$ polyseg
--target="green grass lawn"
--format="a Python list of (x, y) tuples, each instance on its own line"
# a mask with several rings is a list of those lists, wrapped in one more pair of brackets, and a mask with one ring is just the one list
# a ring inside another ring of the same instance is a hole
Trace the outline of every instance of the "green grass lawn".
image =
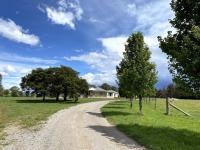
[(3, 130), (9, 123), (21, 125), (23, 127), (30, 127), (36, 125), (42, 121), (44, 121), (52, 114), (58, 111), (59, 110), (64, 109), (77, 104), (89, 102), (93, 101), (97, 101), (99, 99), (80, 99), (76, 104), (72, 101), (66, 102), (59, 102), (57, 103), (54, 99), (50, 99), (45, 102), (41, 102), (41, 98), (23, 97), (15, 97), (17, 98), (11, 97), (0, 97), (0, 134)]
[(138, 114), (138, 101), (135, 100), (134, 107), (131, 111), (130, 107), (129, 102), (124, 100), (125, 101), (121, 101), (113, 102), (108, 104), (102, 108), (103, 115), (106, 116), (109, 121), (117, 126), (121, 131), (126, 133), (129, 136), (134, 139), (140, 144), (145, 146), (149, 149), (156, 150), (200, 150), (200, 101), (189, 100), (185, 101), (181, 100), (173, 102), (173, 103), (192, 115), (192, 117), (187, 117), (182, 114), (176, 110), (171, 109), (171, 115), (169, 116), (164, 115), (165, 111), (165, 101), (160, 99), (157, 103), (157, 110), (154, 109), (154, 102), (147, 103), (143, 102), (143, 109), (144, 115)]

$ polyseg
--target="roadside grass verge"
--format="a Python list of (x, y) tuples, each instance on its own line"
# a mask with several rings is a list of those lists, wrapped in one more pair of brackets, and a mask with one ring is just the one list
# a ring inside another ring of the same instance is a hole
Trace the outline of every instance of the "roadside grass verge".
[(78, 104), (95, 101), (102, 100), (100, 99), (81, 99), (80, 98), (78, 102), (70, 101), (65, 102), (63, 101), (57, 102), (53, 99), (49, 99), (44, 102), (40, 98), (26, 97), (0, 97), (0, 138), (2, 138), (1, 134), (3, 134), (2, 132), (5, 127), (9, 124), (17, 124), (21, 126), (22, 127), (31, 127), (40, 123), (43, 121), (46, 121), (47, 118), (54, 113), (62, 109), (65, 109)]
[(194, 117), (187, 117), (172, 108), (171, 111), (172, 115), (168, 116), (164, 115), (165, 111), (165, 101), (161, 100), (157, 100), (157, 110), (154, 109), (154, 102), (143, 103), (143, 109), (144, 115), (138, 114), (138, 101), (134, 101), (134, 108), (130, 110), (130, 105), (128, 101), (122, 100), (124, 101), (119, 101), (110, 103), (106, 105), (102, 108), (102, 113), (111, 123), (116, 125), (119, 130), (120, 130), (135, 140), (140, 144), (150, 149), (155, 150), (199, 150), (200, 148), (200, 101), (192, 100), (194, 101), (188, 101), (179, 100), (174, 102), (174, 104), (180, 107), (191, 114)]

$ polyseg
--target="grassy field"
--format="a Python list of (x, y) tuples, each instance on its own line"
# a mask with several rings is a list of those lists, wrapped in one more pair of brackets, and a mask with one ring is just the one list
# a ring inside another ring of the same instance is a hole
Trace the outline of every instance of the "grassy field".
[(138, 114), (138, 101), (135, 100), (134, 107), (131, 111), (130, 107), (129, 102), (124, 100), (125, 101), (121, 101), (113, 102), (108, 104), (102, 108), (103, 115), (107, 117), (107, 118), (111, 123), (116, 124), (117, 128), (132, 138), (142, 145), (146, 146), (148, 149), (157, 150), (200, 150), (200, 101), (195, 100), (182, 100), (174, 101), (173, 103), (192, 115), (192, 117), (188, 117), (177, 111), (178, 110), (171, 109), (171, 115), (169, 116), (164, 115), (165, 111), (165, 100), (158, 100), (157, 105), (157, 109), (155, 110), (153, 101), (149, 103), (149, 102), (143, 104), (144, 115)]
[(35, 125), (41, 122), (41, 121), (45, 121), (50, 115), (60, 110), (77, 104), (89, 102), (99, 100), (97, 99), (80, 99), (76, 104), (72, 101), (66, 102), (58, 102), (58, 104), (55, 100), (51, 99), (47, 100), (47, 101), (42, 103), (41, 98), (21, 97), (15, 97), (17, 98), (11, 97), (0, 97), (0, 134), (2, 131), (9, 123), (21, 125), (23, 127), (30, 127)]

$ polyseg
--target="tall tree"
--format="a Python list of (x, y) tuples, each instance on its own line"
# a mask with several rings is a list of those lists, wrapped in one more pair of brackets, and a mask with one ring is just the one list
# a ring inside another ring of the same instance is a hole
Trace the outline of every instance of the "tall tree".
[(3, 91), (2, 80), (2, 75), (0, 73), (0, 96), (3, 96), (3, 93), (4, 89)]
[(142, 112), (142, 98), (145, 94), (150, 93), (151, 90), (154, 89), (154, 86), (157, 81), (156, 73), (155, 64), (151, 63), (150, 61), (150, 57), (151, 53), (150, 53), (149, 49), (145, 43), (144, 40), (142, 33), (138, 32), (134, 33), (128, 38), (127, 43), (125, 46), (125, 51), (123, 54), (123, 58), (121, 62), (117, 68), (117, 76), (119, 84), (120, 90), (128, 96), (131, 100), (132, 102), (133, 97), (137, 95), (139, 98), (139, 110), (141, 114)]
[(10, 92), (8, 89), (5, 89), (3, 92), (3, 96), (9, 96)]
[(64, 98), (65, 102), (67, 100), (67, 96), (71, 95), (70, 94), (70, 87), (72, 84), (70, 83), (74, 81), (73, 78), (78, 78), (78, 72), (77, 72), (71, 68), (70, 67), (62, 66), (60, 68), (60, 74), (61, 74), (63, 79), (62, 80), (62, 89), (63, 87), (62, 91), (63, 89)]
[(88, 94), (89, 86), (86, 80), (81, 78), (78, 80), (78, 90), (80, 95), (82, 95), (87, 96)]
[(35, 93), (39, 93), (42, 94), (43, 98), (43, 102), (44, 101), (48, 91), (48, 87), (50, 80), (49, 75), (46, 70), (41, 68), (36, 68), (38, 69), (32, 70), (32, 72), (24, 77), (22, 77), (22, 80), (20, 86), (21, 84), (21, 88), (25, 90), (31, 88)]
[(172, 0), (171, 7), (175, 14), (175, 18), (170, 21), (171, 25), (176, 29), (176, 33), (168, 32), (168, 36), (164, 38), (158, 37), (160, 43), (160, 47), (168, 56), (169, 61), (170, 65), (169, 69), (173, 76), (175, 83), (185, 88), (187, 87), (187, 90), (197, 95), (200, 95), (200, 14), (200, 0)]
[(103, 83), (100, 87), (105, 90), (111, 90), (111, 86), (109, 84), (105, 83)]
[(63, 75), (61, 69), (58, 67), (52, 67), (47, 69), (47, 75), (48, 73), (50, 77), (49, 78), (49, 91), (51, 94), (52, 95), (56, 97), (56, 101), (60, 100), (59, 99), (60, 94), (63, 92), (63, 88), (62, 84), (64, 81)]
[(16, 86), (14, 86), (10, 88), (11, 96), (14, 97), (18, 97), (19, 95), (20, 89)]

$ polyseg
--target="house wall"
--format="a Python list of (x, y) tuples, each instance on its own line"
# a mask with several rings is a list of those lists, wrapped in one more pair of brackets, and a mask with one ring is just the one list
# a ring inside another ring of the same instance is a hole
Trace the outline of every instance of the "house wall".
[(118, 93), (111, 92), (107, 92), (101, 91), (102, 92), (98, 91), (89, 91), (88, 99), (89, 98), (117, 98), (119, 96)]

